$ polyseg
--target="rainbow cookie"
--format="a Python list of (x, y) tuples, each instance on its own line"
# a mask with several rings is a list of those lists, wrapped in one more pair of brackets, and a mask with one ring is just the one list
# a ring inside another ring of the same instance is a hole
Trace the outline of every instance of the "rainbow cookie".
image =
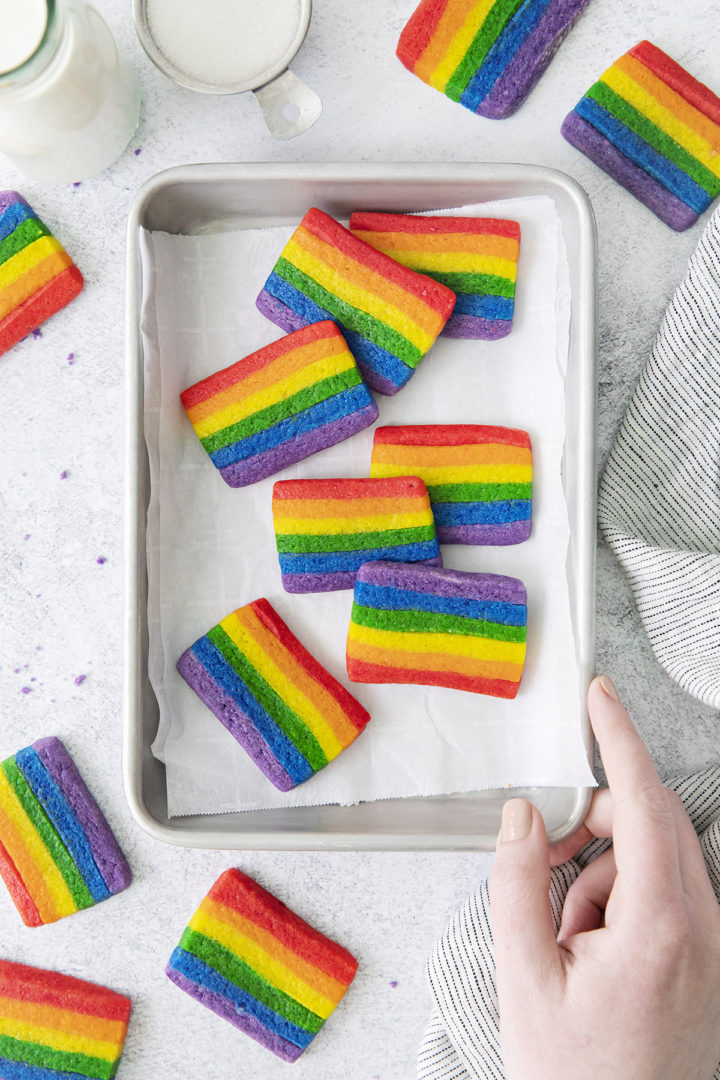
[(518, 692), (526, 650), (527, 603), (525, 586), (518, 579), (487, 573), (473, 573), (383, 561), (364, 564), (358, 571), (347, 643), (347, 668), (350, 681), (372, 683), (411, 683), (440, 686), (513, 699)]
[(367, 383), (374, 390), (391, 396), (408, 381), (444, 326), (455, 304), (455, 294), (443, 285), (404, 266), (360, 240), (324, 212), (310, 208), (283, 251), (256, 302), (261, 312), (287, 332), (323, 320), (332, 319), (339, 324)]
[(167, 966), (166, 973), (176, 986), (286, 1061), (293, 1062), (303, 1053), (340, 1001), (356, 974), (358, 963), (348, 951), (312, 927), (240, 870), (229, 869), (216, 881), (193, 916)]
[(379, 428), (375, 431), (370, 470), (371, 477), (389, 477), (411, 473), (421, 478), (427, 486), (440, 543), (499, 545), (520, 543), (530, 537), (532, 500), (532, 453), (530, 439), (526, 432), (503, 427), (472, 425), (412, 425)]
[(185, 651), (176, 664), (179, 673), (278, 789), (286, 792), (311, 777), (354, 741), (370, 719), (368, 712), (304, 648), (266, 599), (258, 599), (234, 611)]
[(588, 0), (422, 0), (401, 33), (396, 52), (403, 65), (424, 81), (479, 115), (495, 119), (505, 118), (517, 110), (543, 74), (563, 40), (587, 5)]
[(690, 228), (720, 193), (720, 98), (649, 41), (642, 41), (609, 67), (564, 120), (561, 134), (676, 231)]
[(308, 326), (288, 335), (184, 391), (180, 397), (202, 445), (230, 487), (245, 486), (273, 474), (298, 461), (347, 438), (375, 422), (379, 411), (359, 372), (353, 356), (335, 324), (328, 320)]
[(83, 277), (68, 254), (39, 219), (26, 201), (16, 191), (1, 191), (0, 196), (0, 356), (73, 299), (83, 288)]
[(116, 1074), (123, 1050), (132, 1002), (126, 997), (102, 986), (56, 972), (0, 960), (0, 1077), (11, 1080), (111, 1080)]
[(520, 234), (518, 222), (500, 219), (354, 212), (350, 220), (350, 230), (357, 236), (409, 268), (424, 273), (452, 289), (457, 295), (456, 305), (442, 332), (446, 337), (494, 340), (506, 336), (512, 327)]
[(26, 926), (37, 926), (49, 923), (93, 905), (126, 888), (131, 880), (130, 868), (107, 822), (62, 742), (52, 737), (39, 740), (2, 762), (0, 766), (0, 872)]
[(358, 568), (369, 559), (392, 559), (442, 564), (434, 521), (426, 486), (418, 477), (405, 475), (386, 479), (304, 479), (275, 482), (273, 493), (273, 517), (283, 585), (286, 591), (294, 593), (316, 592), (352, 588)]

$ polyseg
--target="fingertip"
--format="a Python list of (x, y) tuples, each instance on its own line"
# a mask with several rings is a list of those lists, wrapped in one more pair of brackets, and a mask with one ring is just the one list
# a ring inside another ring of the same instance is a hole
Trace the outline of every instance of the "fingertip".
[(588, 690), (588, 698), (601, 699), (610, 700), (614, 702), (620, 702), (620, 696), (611, 677), (607, 674), (601, 674), (595, 676), (591, 681)]
[(506, 843), (526, 839), (530, 834), (533, 824), (533, 806), (528, 800), (521, 798), (513, 798), (506, 801), (503, 806), (500, 832), (498, 838), (498, 843)]
[(592, 727), (600, 742), (602, 734), (607, 734), (609, 730), (627, 729), (635, 734), (636, 730), (625, 708), (620, 700), (620, 696), (610, 676), (603, 674), (593, 678), (588, 688), (587, 699), (588, 712)]

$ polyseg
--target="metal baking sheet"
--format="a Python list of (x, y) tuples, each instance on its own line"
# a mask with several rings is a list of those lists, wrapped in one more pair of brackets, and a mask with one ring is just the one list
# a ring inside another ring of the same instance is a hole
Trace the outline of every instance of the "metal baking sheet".
[[(351, 210), (415, 211), (508, 198), (544, 195), (554, 200), (561, 222), (568, 255), (572, 293), (566, 412), (568, 452), (565, 457), (564, 481), (571, 526), (568, 573), (579, 670), (584, 685), (594, 673), (595, 563), (596, 329), (596, 242), (593, 213), (584, 191), (568, 176), (544, 167), (508, 164), (258, 164), (182, 165), (154, 176), (139, 191), (130, 212), (127, 239), (126, 322), (125, 615), (123, 775), (129, 807), (140, 825), (158, 840), (189, 847), (237, 849), (372, 850), (494, 850), (503, 802), (517, 794), (531, 798), (543, 813), (552, 843), (571, 833), (583, 819), (591, 793), (585, 788), (507, 788), (450, 796), (384, 800), (349, 806), (328, 805), (168, 818), (165, 769), (150, 750), (158, 725), (158, 706), (148, 678), (147, 579), (145, 536), (150, 473), (143, 434), (144, 364), (140, 326), (142, 283), (139, 237), (141, 228), (185, 235), (296, 223), (312, 204), (337, 217), (348, 217)], [(579, 721), (590, 761), (593, 737), (584, 709)]]

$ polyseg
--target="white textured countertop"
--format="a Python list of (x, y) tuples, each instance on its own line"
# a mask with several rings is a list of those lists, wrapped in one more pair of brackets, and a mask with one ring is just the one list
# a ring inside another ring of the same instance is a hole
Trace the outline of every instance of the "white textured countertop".
[[(490, 866), (488, 856), (440, 854), (253, 854), (189, 851), (162, 846), (143, 834), (131, 819), (122, 794), (120, 759), (123, 425), (123, 271), (125, 219), (134, 192), (147, 177), (173, 164), (200, 161), (522, 161), (554, 166), (574, 176), (589, 193), (598, 221), (600, 301), (600, 458), (603, 462), (666, 305), (706, 219), (685, 234), (675, 234), (560, 138), (560, 122), (596, 75), (636, 41), (647, 36), (717, 91), (720, 24), (704, 2), (593, 0), (537, 89), (515, 117), (499, 123), (475, 117), (411, 77), (393, 56), (398, 33), (413, 7), (412, 0), (317, 0), (308, 39), (292, 67), (323, 97), (324, 113), (310, 133), (284, 144), (268, 136), (252, 96), (207, 98), (175, 87), (150, 64), (134, 38), (129, 0), (97, 0), (143, 85), (143, 111), (139, 130), (123, 157), (105, 174), (76, 186), (51, 187), (28, 183), (1, 159), (0, 188), (19, 188), (69, 250), (87, 278), (81, 298), (1, 359), (0, 538), (2, 618), (0, 622), (0, 757), (48, 733), (63, 736), (101, 801), (134, 869), (135, 881), (127, 894), (42, 930), (26, 930), (0, 888), (1, 956), (101, 981), (132, 996), (134, 1011), (120, 1076), (126, 1080), (259, 1080), (285, 1076), (290, 1068), (177, 991), (163, 976), (164, 965), (192, 910), (221, 870), (238, 864), (359, 957), (360, 972), (344, 1003), (292, 1075), (320, 1080), (408, 1080), (415, 1074), (415, 1051), (429, 1008), (423, 965), (430, 943), (452, 911)], [(657, 667), (621, 573), (607, 549), (600, 545), (598, 572), (598, 670), (611, 671), (663, 774), (693, 769), (719, 758), (717, 715), (684, 694)]]

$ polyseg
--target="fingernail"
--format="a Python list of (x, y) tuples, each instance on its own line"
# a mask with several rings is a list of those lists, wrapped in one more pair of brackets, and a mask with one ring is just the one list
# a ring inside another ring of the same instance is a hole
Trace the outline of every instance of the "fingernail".
[(599, 677), (599, 682), (603, 690), (607, 696), (616, 701), (620, 701), (620, 698), (616, 688), (612, 680), (609, 675), (604, 674)]
[(525, 839), (529, 835), (532, 824), (532, 808), (530, 803), (523, 799), (509, 799), (503, 806), (500, 837), (503, 842)]

